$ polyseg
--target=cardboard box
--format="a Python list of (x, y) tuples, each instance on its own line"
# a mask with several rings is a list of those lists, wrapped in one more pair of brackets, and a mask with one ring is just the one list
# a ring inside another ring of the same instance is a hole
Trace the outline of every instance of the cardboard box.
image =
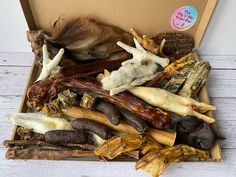
[[(50, 26), (59, 16), (68, 17), (80, 16), (85, 17), (91, 17), (122, 28), (127, 31), (132, 27), (141, 33), (152, 36), (161, 32), (176, 31), (176, 29), (184, 32), (194, 37), (195, 41), (195, 48), (198, 48), (216, 4), (217, 0), (180, 0), (176, 1), (170, 0), (105, 0), (65, 0), (20, 0), (25, 17), (30, 30), (41, 29), (48, 31), (50, 30)], [(26, 103), (27, 99), (26, 96), (26, 92), (28, 88), (36, 79), (37, 72), (39, 68), (36, 66), (34, 61), (32, 68), (19, 111), (22, 112), (27, 112), (28, 109)], [(222, 160), (221, 149), (219, 144), (216, 144), (214, 148), (211, 151), (212, 160), (216, 160), (218, 161)], [(207, 87), (203, 87), (200, 93), (200, 100), (209, 104), (209, 99), (206, 88)], [(13, 139), (17, 139), (18, 138), (14, 130)], [(208, 115), (212, 116), (212, 112), (208, 112)], [(188, 17), (191, 12), (192, 16)]]

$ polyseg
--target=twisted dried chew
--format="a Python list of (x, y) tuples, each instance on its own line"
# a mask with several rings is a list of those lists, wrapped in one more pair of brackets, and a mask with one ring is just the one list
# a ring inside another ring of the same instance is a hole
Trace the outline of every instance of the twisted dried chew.
[(167, 113), (166, 113), (159, 109), (154, 108), (137, 98), (125, 92), (112, 96), (109, 95), (109, 92), (103, 89), (100, 83), (88, 79), (80, 78), (75, 78), (77, 79), (66, 80), (60, 84), (66, 87), (81, 93), (87, 92), (91, 92), (104, 99), (110, 102), (126, 109), (134, 113), (143, 118), (149, 122), (155, 127), (159, 129), (167, 128), (170, 124), (170, 120)]

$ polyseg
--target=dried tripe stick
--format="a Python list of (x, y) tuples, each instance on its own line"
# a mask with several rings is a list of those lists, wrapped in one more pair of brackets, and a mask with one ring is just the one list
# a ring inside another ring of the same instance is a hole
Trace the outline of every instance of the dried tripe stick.
[(160, 108), (165, 110), (173, 112), (179, 115), (184, 116), (191, 115), (203, 120), (208, 123), (212, 123), (215, 121), (214, 119), (203, 114), (201, 114), (211, 110), (216, 110), (216, 107), (202, 102), (198, 102), (195, 100), (191, 98), (182, 97), (178, 95), (176, 95), (165, 90), (159, 88), (145, 87), (136, 87), (134, 88), (129, 90), (129, 92), (141, 99), (152, 105)]

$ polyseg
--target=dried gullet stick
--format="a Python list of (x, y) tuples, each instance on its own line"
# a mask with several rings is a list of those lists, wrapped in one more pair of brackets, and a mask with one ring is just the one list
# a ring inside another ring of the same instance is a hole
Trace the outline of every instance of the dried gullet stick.
[(17, 146), (42, 146), (58, 149), (66, 149), (65, 147), (54, 145), (43, 141), (37, 140), (28, 140), (30, 141), (24, 140), (5, 140), (3, 143), (4, 146), (8, 147), (12, 148), (10, 147)]
[[(67, 108), (63, 110), (64, 115), (69, 116), (68, 118), (72, 120), (84, 118), (96, 121), (106, 125), (114, 130), (121, 132), (124, 132), (128, 134), (140, 134), (139, 132), (130, 125), (121, 121), (119, 125), (116, 126), (111, 123), (105, 115), (99, 112), (94, 111), (78, 107), (72, 106), (74, 107), (67, 107)], [(150, 128), (147, 134), (151, 135), (156, 141), (162, 144), (170, 146), (173, 146), (176, 137), (176, 133), (169, 132)]]
[(60, 160), (64, 159), (81, 157), (86, 156), (95, 156), (94, 152), (92, 151), (71, 150), (55, 150), (30, 148), (22, 149), (15, 148), (11, 148), (6, 152), (5, 157), (7, 159), (39, 159), (56, 160)]
[(203, 114), (201, 114), (211, 110), (215, 110), (217, 108), (216, 107), (202, 102), (198, 102), (195, 100), (191, 98), (182, 97), (174, 94), (162, 89), (149, 87), (136, 87), (134, 88), (129, 90), (129, 92), (150, 104), (165, 110), (173, 112), (179, 115), (184, 116), (191, 115), (203, 120), (208, 123), (212, 123), (216, 120)]

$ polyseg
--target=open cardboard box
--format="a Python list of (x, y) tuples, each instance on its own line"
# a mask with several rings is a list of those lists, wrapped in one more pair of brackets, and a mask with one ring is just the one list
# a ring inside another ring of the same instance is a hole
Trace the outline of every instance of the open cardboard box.
[[(148, 36), (152, 36), (161, 32), (175, 31), (170, 24), (170, 20), (173, 13), (182, 6), (192, 6), (196, 8), (198, 13), (198, 16), (193, 26), (184, 32), (194, 37), (195, 41), (195, 48), (198, 48), (217, 1), (218, 0), (180, 0), (176, 1), (170, 0), (118, 0), (120, 1), (114, 0), (66, 0), (68, 1), (60, 0), (20, 0), (24, 14), (30, 30), (42, 29), (48, 31), (50, 30), (50, 26), (59, 16), (68, 17), (73, 17), (77, 16), (88, 17), (92, 17), (100, 20), (106, 23), (121, 27), (122, 28), (127, 31), (132, 27), (142, 34), (147, 34)], [(28, 110), (26, 103), (27, 99), (26, 92), (28, 88), (35, 80), (39, 69), (34, 62), (32, 68), (19, 111), (20, 112), (27, 112)], [(218, 161), (222, 160), (221, 148), (218, 143), (211, 151), (211, 156), (212, 160)], [(205, 85), (201, 90), (199, 96), (201, 101), (209, 103), (209, 99)], [(17, 139), (16, 130), (13, 133), (13, 139)], [(208, 112), (208, 115), (213, 116), (211, 112)]]

